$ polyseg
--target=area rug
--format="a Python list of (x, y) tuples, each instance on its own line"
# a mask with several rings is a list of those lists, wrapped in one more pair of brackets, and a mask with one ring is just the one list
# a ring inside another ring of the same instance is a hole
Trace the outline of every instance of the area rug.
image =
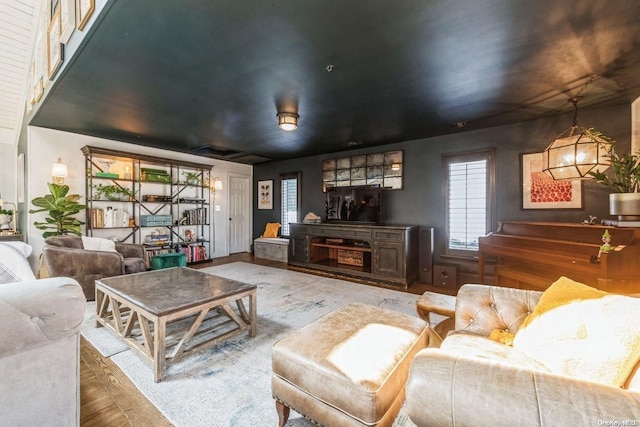
[[(103, 355), (111, 358), (153, 404), (176, 426), (277, 426), (277, 416), (270, 388), (271, 364), (271, 347), (276, 340), (347, 303), (359, 302), (414, 315), (417, 295), (298, 272), (239, 262), (199, 270), (223, 277), (257, 285), (258, 331), (254, 338), (242, 334), (207, 350), (195, 354), (167, 367), (165, 381), (154, 383), (152, 369), (138, 354), (131, 350), (115, 335), (105, 328), (95, 328), (95, 303), (89, 303), (81, 333)], [(292, 410), (287, 426), (308, 427), (314, 425)], [(394, 427), (414, 427), (403, 408), (395, 421)]]

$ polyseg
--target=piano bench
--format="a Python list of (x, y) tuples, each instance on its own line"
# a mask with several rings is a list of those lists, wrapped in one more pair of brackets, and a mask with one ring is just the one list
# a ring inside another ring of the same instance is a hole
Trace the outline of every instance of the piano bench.
[[(439, 347), (443, 339), (449, 331), (454, 329), (455, 323), (455, 312), (456, 298), (457, 297), (428, 291), (423, 293), (421, 297), (416, 302), (416, 308), (417, 314), (431, 326), (431, 335), (429, 343), (429, 347)], [(435, 318), (431, 320), (431, 314), (436, 314)]]

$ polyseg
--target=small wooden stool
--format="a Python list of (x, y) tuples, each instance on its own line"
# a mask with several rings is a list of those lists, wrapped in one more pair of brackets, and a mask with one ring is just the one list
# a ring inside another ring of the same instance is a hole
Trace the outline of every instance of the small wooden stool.
[(291, 333), (274, 344), (272, 352), (272, 391), (279, 417), (279, 426), (285, 426), (291, 408), (318, 424), (326, 426), (391, 426), (404, 401), (404, 388), (414, 355), (420, 350), (426, 347), (430, 329), (422, 319), (402, 313), (362, 304), (348, 304), (322, 317), (297, 331)]

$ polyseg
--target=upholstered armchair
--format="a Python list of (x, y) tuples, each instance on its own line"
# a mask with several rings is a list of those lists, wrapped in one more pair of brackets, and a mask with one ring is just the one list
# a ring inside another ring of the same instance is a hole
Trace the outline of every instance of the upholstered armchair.
[[(463, 285), (454, 301), (454, 321), (444, 320), (453, 330), (436, 326), (444, 339), (439, 348), (428, 348), (421, 351), (414, 358), (406, 386), (406, 408), (411, 419), (418, 427), (439, 426), (514, 425), (540, 426), (565, 425), (622, 425), (640, 421), (640, 333), (640, 299), (609, 294), (576, 283), (556, 286), (562, 278), (544, 293), (533, 291), (484, 285)], [(428, 305), (418, 301), (418, 313), (423, 317)], [(436, 314), (449, 312), (450, 304), (445, 302), (443, 310), (433, 309)]]
[[(146, 267), (144, 246), (137, 244), (113, 242), (106, 239), (99, 239), (68, 235), (47, 237), (43, 251), (43, 262), (49, 276), (56, 277), (71, 277), (78, 281), (82, 287), (87, 300), (95, 300), (95, 281), (104, 278), (145, 271)], [(88, 242), (97, 243), (91, 250), (87, 248)]]

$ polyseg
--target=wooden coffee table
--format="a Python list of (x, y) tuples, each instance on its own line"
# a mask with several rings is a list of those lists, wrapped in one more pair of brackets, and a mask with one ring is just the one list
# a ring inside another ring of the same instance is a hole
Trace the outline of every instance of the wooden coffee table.
[[(256, 335), (257, 291), (256, 286), (219, 277), (186, 267), (178, 267), (96, 280), (96, 299), (97, 327), (104, 326), (112, 330), (125, 340), (129, 345), (152, 364), (155, 382), (164, 380), (166, 363), (174, 362), (246, 331), (252, 338)], [(243, 299), (247, 299), (249, 308), (247, 312)]]

